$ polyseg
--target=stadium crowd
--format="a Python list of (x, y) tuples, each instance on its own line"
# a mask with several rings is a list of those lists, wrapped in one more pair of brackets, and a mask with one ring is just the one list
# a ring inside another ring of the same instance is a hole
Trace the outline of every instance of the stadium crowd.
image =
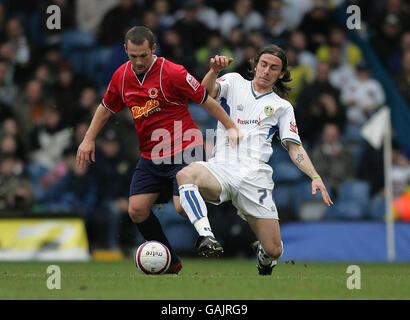
[[(91, 118), (103, 95), (113, 72), (128, 59), (123, 46), (125, 30), (134, 25), (146, 25), (157, 37), (157, 54), (186, 67), (198, 79), (202, 79), (209, 67), (209, 58), (217, 54), (236, 58), (226, 72), (237, 72), (249, 78), (250, 60), (264, 44), (274, 43), (286, 49), (292, 76), (290, 101), (294, 107), (299, 130), (303, 142), (334, 200), (352, 203), (346, 197), (357, 197), (357, 206), (339, 207), (326, 212), (314, 206), (310, 212), (303, 201), (310, 197), (307, 180), (290, 161), (285, 151), (277, 143), (271, 162), (274, 169), (275, 198), (282, 220), (347, 218), (358, 219), (382, 219), (384, 214), (383, 192), (384, 188), (382, 151), (374, 149), (360, 137), (360, 127), (386, 100), (384, 89), (374, 77), (359, 46), (349, 40), (347, 28), (337, 20), (337, 8), (344, 3), (360, 5), (362, 16), (360, 35), (370, 44), (406, 102), (410, 106), (410, 2), (403, 0), (370, 1), (314, 0), (219, 1), (193, 0), (65, 0), (22, 1), (2, 0), (0, 7), (0, 211), (22, 210), (28, 213), (49, 212), (83, 212), (94, 247), (118, 247), (118, 227), (128, 221), (128, 186), (133, 169), (139, 157), (137, 140), (130, 112), (122, 112), (114, 117), (104, 129), (97, 142), (97, 162), (82, 170), (75, 165), (76, 150), (86, 131)], [(410, 184), (410, 151), (393, 142), (393, 173), (395, 198), (408, 193)], [(195, 104), (189, 107), (200, 129), (215, 128), (215, 121)], [(61, 10), (61, 29), (47, 29), (49, 15), (46, 10), (49, 5), (57, 5)]]

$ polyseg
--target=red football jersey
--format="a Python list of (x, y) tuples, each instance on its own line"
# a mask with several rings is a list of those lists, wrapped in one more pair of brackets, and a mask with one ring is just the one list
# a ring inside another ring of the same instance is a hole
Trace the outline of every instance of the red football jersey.
[(207, 98), (207, 93), (204, 87), (182, 66), (171, 62), (161, 57), (155, 57), (153, 63), (140, 82), (140, 80), (132, 69), (132, 64), (128, 61), (118, 68), (113, 75), (103, 99), (102, 104), (109, 110), (114, 113), (118, 112), (125, 107), (129, 108), (132, 113), (136, 130), (138, 134), (141, 154), (144, 158), (153, 159), (171, 156), (182, 151), (186, 148), (203, 144), (202, 135), (192, 118), (188, 108), (188, 100), (190, 99), (198, 104), (202, 104)]

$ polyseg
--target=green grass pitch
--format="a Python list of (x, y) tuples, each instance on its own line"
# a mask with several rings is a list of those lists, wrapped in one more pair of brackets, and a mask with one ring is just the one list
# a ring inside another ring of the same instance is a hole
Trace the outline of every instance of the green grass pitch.
[[(200, 300), (204, 299), (221, 300), (263, 300), (316, 299), (321, 300), (350, 299), (410, 299), (410, 264), (406, 263), (391, 264), (387, 263), (343, 263), (279, 262), (271, 276), (258, 276), (256, 266), (256, 260), (246, 259), (220, 259), (187, 258), (183, 260), (183, 268), (179, 275), (171, 275), (149, 276), (141, 274), (135, 267), (132, 258), (114, 262), (8, 262), (0, 262), (0, 299), (26, 300), (37, 299), (94, 299), (181, 300)], [(61, 272), (61, 289), (47, 289), (47, 267), (52, 264), (59, 265)], [(347, 267), (352, 264), (360, 266), (361, 289), (349, 290), (346, 285), (348, 277)]]

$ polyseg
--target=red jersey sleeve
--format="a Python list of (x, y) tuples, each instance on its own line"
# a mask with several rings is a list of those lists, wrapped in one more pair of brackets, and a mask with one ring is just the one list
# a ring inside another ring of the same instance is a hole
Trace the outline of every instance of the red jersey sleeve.
[(173, 88), (175, 95), (180, 97), (184, 97), (193, 101), (198, 104), (201, 104), (205, 102), (207, 98), (207, 91), (195, 77), (190, 74), (182, 65), (178, 65), (174, 64), (172, 70), (172, 82)]
[(113, 113), (116, 113), (123, 109), (125, 106), (123, 98), (123, 94), (122, 90), (123, 84), (123, 79), (125, 75), (125, 69), (127, 65), (126, 64), (116, 70), (113, 75), (107, 89), (102, 101), (102, 104)]

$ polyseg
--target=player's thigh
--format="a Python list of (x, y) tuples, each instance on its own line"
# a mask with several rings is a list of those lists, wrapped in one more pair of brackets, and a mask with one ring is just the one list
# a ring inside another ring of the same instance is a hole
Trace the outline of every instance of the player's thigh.
[(222, 192), (222, 188), (219, 182), (211, 172), (204, 166), (198, 163), (191, 163), (190, 165), (181, 170), (178, 174), (178, 183), (183, 182), (189, 182), (194, 184), (198, 186), (200, 192), (202, 197), (206, 200), (211, 201), (218, 201)]
[(281, 244), (281, 236), (280, 229), (279, 220), (271, 218), (257, 218), (249, 215), (245, 215), (246, 220), (258, 239), (261, 243), (263, 248), (272, 256), (279, 255), (282, 245)]
[(143, 221), (149, 216), (152, 207), (159, 195), (159, 193), (143, 193), (141, 194), (134, 194), (129, 197), (129, 206), (128, 211), (130, 216), (133, 221), (138, 223)]

